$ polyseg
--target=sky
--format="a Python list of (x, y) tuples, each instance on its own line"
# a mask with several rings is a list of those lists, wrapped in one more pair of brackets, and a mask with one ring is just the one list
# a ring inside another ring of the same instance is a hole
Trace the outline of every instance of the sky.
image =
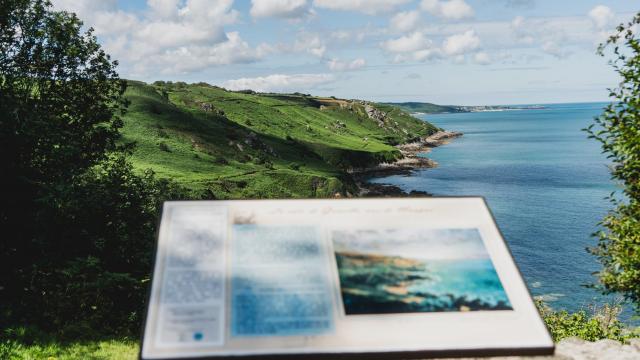
[(95, 33), (103, 47), (118, 62), (120, 77), (151, 82), (159, 80), (209, 83), (233, 90), (250, 89), (263, 92), (301, 92), (316, 95), (393, 102), (415, 101), (460, 105), (524, 104), (607, 101), (608, 88), (615, 87), (619, 79), (605, 58), (595, 55), (596, 48), (619, 23), (629, 21), (640, 8), (640, 1), (633, 0), (320, 0), (52, 0), (56, 9), (75, 12)]

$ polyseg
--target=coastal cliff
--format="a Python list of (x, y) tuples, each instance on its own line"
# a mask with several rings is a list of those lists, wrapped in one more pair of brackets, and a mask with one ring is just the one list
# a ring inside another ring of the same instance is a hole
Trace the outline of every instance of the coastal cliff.
[(129, 80), (125, 95), (131, 104), (123, 119), (122, 143), (136, 143), (131, 160), (137, 171), (153, 170), (157, 176), (171, 179), (206, 198), (228, 199), (233, 198), (299, 198), (345, 196), (353, 196), (359, 193), (357, 172), (393, 163), (395, 167), (417, 167), (418, 163), (429, 164), (404, 150), (401, 145), (411, 143), (423, 143), (427, 147), (430, 136), (437, 134), (440, 129), (394, 106), (361, 100), (321, 97), (298, 93), (289, 94), (259, 93), (252, 91), (232, 91), (204, 83), (189, 84), (158, 81), (152, 84)]
[(402, 156), (391, 162), (383, 162), (373, 166), (353, 171), (354, 173), (367, 174), (371, 176), (386, 175), (397, 173), (406, 173), (417, 169), (430, 168), (437, 166), (437, 162), (431, 159), (421, 156), (431, 151), (432, 148), (444, 145), (448, 143), (454, 139), (463, 135), (461, 132), (449, 131), (440, 130), (430, 135), (408, 143), (396, 145)]
[(431, 159), (424, 156), (434, 148), (440, 146), (445, 145), (456, 138), (463, 136), (462, 132), (440, 130), (430, 135), (404, 144), (396, 145), (402, 156), (391, 162), (383, 162), (371, 167), (361, 169), (353, 172), (356, 178), (359, 189), (359, 196), (369, 197), (390, 196), (423, 196), (429, 194), (421, 191), (413, 191), (406, 193), (397, 186), (385, 184), (374, 184), (368, 182), (369, 178), (387, 176), (395, 174), (408, 174), (416, 170), (437, 167), (438, 163)]

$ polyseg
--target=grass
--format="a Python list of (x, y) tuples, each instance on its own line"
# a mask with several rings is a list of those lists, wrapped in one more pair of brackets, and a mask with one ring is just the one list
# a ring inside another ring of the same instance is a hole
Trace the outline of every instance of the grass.
[(352, 178), (348, 174), (349, 170), (396, 159), (401, 155), (393, 145), (413, 140), (434, 132), (438, 129), (393, 106), (378, 104), (371, 104), (386, 113), (382, 123), (368, 117), (363, 102), (310, 96), (301, 94), (261, 94), (229, 91), (202, 83), (194, 84), (156, 82), (152, 85), (131, 81), (125, 95), (131, 103), (125, 116), (122, 141), (137, 144), (131, 160), (137, 169), (151, 168), (161, 177), (170, 178), (195, 191), (220, 199), (239, 198), (326, 197), (355, 190)]
[(137, 359), (139, 348), (136, 341), (126, 340), (105, 340), (100, 341), (65, 343), (56, 342), (24, 344), (12, 341), (7, 341), (0, 343), (0, 358), (10, 360), (73, 360), (77, 359), (96, 360), (114, 360)]
[(34, 327), (12, 327), (3, 329), (0, 333), (0, 359), (7, 360), (57, 360), (86, 359), (90, 360), (125, 359), (134, 359), (138, 357), (139, 348), (137, 339), (128, 338), (114, 338), (95, 340), (80, 340), (67, 337), (63, 338), (43, 332)]

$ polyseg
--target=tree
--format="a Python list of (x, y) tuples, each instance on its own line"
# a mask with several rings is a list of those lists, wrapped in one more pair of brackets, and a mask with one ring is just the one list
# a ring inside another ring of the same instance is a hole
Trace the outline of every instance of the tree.
[(610, 96), (614, 101), (606, 107), (602, 115), (596, 118), (594, 124), (587, 128), (591, 138), (598, 140), (602, 145), (603, 152), (610, 158), (613, 164), (611, 172), (613, 179), (623, 187), (623, 196), (611, 195), (610, 199), (614, 207), (604, 218), (601, 223), (603, 229), (596, 234), (599, 239), (598, 246), (589, 250), (597, 256), (603, 267), (597, 274), (601, 289), (606, 293), (618, 292), (635, 304), (636, 311), (640, 313), (640, 37), (640, 12), (629, 23), (618, 26), (615, 34), (599, 47), (598, 53), (604, 56), (607, 50), (611, 50), (615, 58), (610, 63), (621, 78), (618, 88), (610, 90)]
[(81, 32), (82, 22), (72, 13), (51, 11), (49, 2), (44, 0), (7, 0), (0, 4), (0, 106), (3, 116), (0, 136), (3, 156), (2, 167), (18, 175), (11, 178), (35, 185), (46, 185), (77, 175), (104, 158), (106, 151), (113, 150), (122, 123), (117, 114), (123, 107), (122, 95), (125, 89), (125, 82), (120, 80), (115, 70), (118, 62), (112, 62), (100, 47), (90, 28), (86, 33)]
[(58, 238), (53, 237), (51, 223), (44, 217), (44, 209), (59, 207), (58, 198), (54, 194), (63, 192), (66, 187), (93, 166), (106, 159), (108, 152), (116, 149), (116, 142), (122, 122), (118, 115), (124, 107), (125, 82), (120, 80), (115, 70), (117, 63), (111, 61), (101, 48), (91, 30), (83, 33), (82, 22), (72, 13), (51, 11), (51, 3), (45, 0), (5, 0), (0, 3), (0, 171), (3, 177), (0, 222), (3, 233), (0, 249), (0, 298), (19, 300), (38, 295), (28, 284), (33, 280), (33, 269), (38, 259), (45, 256), (43, 244), (53, 247)]
[(184, 190), (169, 181), (156, 179), (152, 172), (136, 173), (127, 159), (129, 146), (119, 145), (119, 130), (123, 124), (121, 117), (126, 109), (125, 91), (127, 83), (120, 79), (116, 71), (117, 63), (104, 53), (90, 29), (83, 33), (82, 23), (74, 14), (54, 11), (47, 0), (3, 0), (0, 4), (0, 173), (2, 180), (0, 215), (0, 329), (24, 325), (32, 326), (69, 337), (131, 334), (138, 330), (150, 271), (154, 229), (159, 207), (164, 199), (189, 197)]

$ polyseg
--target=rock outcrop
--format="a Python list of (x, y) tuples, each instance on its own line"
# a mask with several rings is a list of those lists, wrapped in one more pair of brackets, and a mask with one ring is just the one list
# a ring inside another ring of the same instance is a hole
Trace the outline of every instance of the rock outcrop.
[(408, 173), (417, 169), (432, 168), (438, 165), (435, 161), (426, 157), (422, 156), (422, 154), (429, 152), (432, 148), (443, 145), (454, 139), (463, 135), (461, 132), (439, 131), (427, 137), (423, 138), (418, 141), (406, 144), (395, 146), (400, 150), (402, 157), (393, 162), (385, 163), (381, 163), (375, 166), (364, 169), (356, 169), (350, 172), (358, 174), (365, 174), (368, 176), (382, 176), (391, 174)]
[(385, 112), (379, 110), (373, 106), (368, 103), (364, 103), (364, 109), (368, 117), (373, 120), (376, 121), (379, 127), (384, 127), (385, 123), (386, 116), (387, 116)]
[(264, 151), (269, 154), (273, 156), (278, 156), (273, 148), (262, 141), (255, 132), (251, 131), (247, 135), (244, 140), (244, 143), (251, 147), (251, 148)]
[(197, 103), (201, 110), (207, 112), (211, 112), (218, 115), (223, 116), (225, 115), (224, 111), (221, 109), (216, 108), (213, 104), (204, 102), (197, 102)]
[(436, 147), (447, 144), (449, 142), (453, 139), (464, 135), (460, 132), (450, 131), (438, 131), (438, 132), (414, 142), (400, 145), (396, 146), (405, 156), (410, 155), (415, 155), (418, 153), (430, 152), (431, 148)]

